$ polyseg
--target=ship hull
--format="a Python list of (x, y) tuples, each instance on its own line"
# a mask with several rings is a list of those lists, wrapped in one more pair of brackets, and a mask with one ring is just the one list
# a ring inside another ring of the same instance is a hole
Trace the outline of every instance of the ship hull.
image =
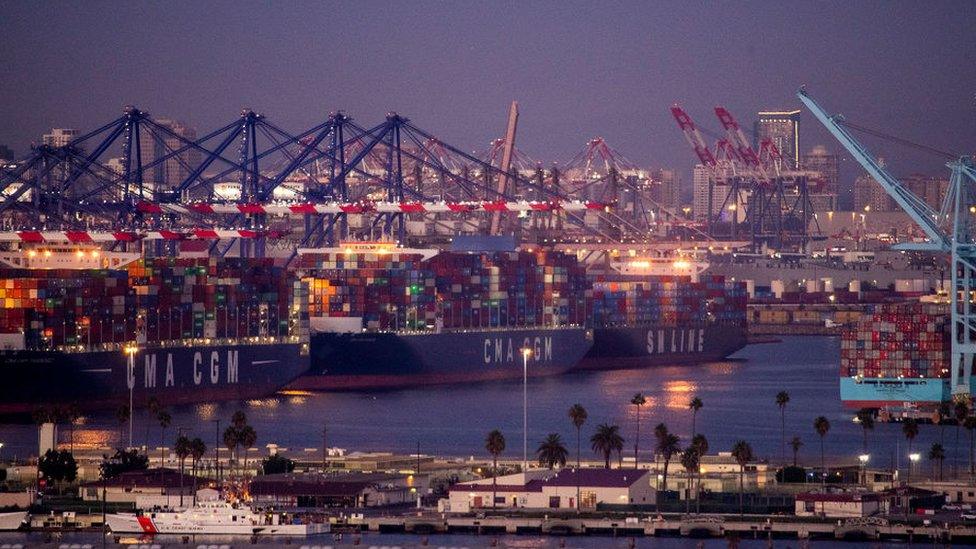
[(520, 378), (523, 374), (522, 348), (533, 349), (527, 364), (527, 374), (531, 377), (556, 375), (571, 370), (593, 345), (590, 333), (581, 328), (501, 330), (414, 334), (386, 332), (368, 333), (318, 333), (311, 336), (312, 367), (310, 373), (291, 384), (290, 388), (302, 390), (341, 390), (393, 388), (433, 384), (445, 384)]
[(84, 410), (107, 409), (131, 403), (136, 408), (146, 405), (151, 397), (163, 405), (172, 405), (259, 398), (270, 395), (308, 370), (310, 360), (297, 343), (266, 344), (155, 347), (141, 348), (129, 355), (120, 350), (76, 353), (16, 350), (0, 352), (0, 371), (4, 382), (0, 386), (0, 414), (24, 414), (49, 406), (75, 405)]
[(576, 368), (586, 370), (619, 369), (708, 362), (724, 359), (747, 345), (747, 334), (744, 326), (726, 325), (711, 325), (698, 327), (648, 326), (638, 326), (599, 328), (593, 330), (595, 344)]

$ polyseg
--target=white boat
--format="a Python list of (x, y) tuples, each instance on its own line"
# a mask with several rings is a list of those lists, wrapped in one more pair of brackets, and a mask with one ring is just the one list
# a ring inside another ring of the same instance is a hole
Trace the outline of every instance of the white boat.
[(16, 530), (20, 528), (22, 524), (26, 522), (28, 515), (27, 511), (18, 511), (16, 512), (12, 512), (0, 513), (0, 531), (5, 531)]
[(299, 524), (283, 523), (281, 513), (257, 513), (246, 507), (233, 505), (223, 501), (207, 501), (182, 511), (166, 511), (148, 512), (140, 515), (132, 514), (111, 514), (106, 517), (108, 526), (113, 533), (170, 534), (227, 535), (259, 535), (304, 536), (327, 533), (331, 530), (328, 523)]

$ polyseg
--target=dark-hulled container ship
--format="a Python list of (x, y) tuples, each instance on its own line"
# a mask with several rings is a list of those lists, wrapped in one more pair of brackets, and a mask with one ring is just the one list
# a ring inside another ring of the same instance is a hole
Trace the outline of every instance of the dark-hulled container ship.
[(523, 376), (523, 368), (529, 376), (555, 375), (571, 370), (592, 346), (592, 334), (583, 326), (585, 313), (585, 273), (572, 256), (547, 252), (494, 252), (464, 253), (397, 248), (381, 243), (358, 243), (336, 249), (304, 250), (300, 267), (311, 290), (312, 370), (291, 387), (311, 390), (381, 388), (515, 378)]
[(630, 265), (640, 264), (641, 268), (628, 267), (610, 274), (591, 274), (588, 301), (590, 309), (588, 321), (594, 336), (594, 345), (579, 366), (580, 369), (613, 369), (709, 362), (726, 358), (747, 345), (746, 307), (747, 293), (744, 284), (727, 281), (721, 276), (701, 275), (701, 268), (688, 260), (669, 260), (659, 262), (631, 260)]
[(307, 287), (266, 260), (197, 258), (140, 259), (138, 255), (75, 248), (33, 250), (4, 254), (0, 259), (0, 370), (4, 383), (0, 384), (0, 415), (28, 414), (47, 407), (77, 406), (81, 410), (144, 406), (153, 398), (163, 405), (259, 398), (269, 395), (309, 370)]

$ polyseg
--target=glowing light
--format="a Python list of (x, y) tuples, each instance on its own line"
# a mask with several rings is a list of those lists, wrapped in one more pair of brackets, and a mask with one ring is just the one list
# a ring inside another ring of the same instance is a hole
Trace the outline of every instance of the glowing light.
[(690, 268), (691, 265), (689, 261), (683, 260), (677, 260), (673, 263), (673, 267), (676, 269), (686, 269)]

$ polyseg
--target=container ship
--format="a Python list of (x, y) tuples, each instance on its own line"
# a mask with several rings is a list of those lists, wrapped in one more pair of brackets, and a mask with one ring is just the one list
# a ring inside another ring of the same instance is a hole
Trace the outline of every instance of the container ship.
[(310, 287), (312, 370), (290, 388), (310, 390), (389, 388), (425, 384), (468, 382), (522, 377), (524, 366), (530, 376), (556, 375), (576, 368), (622, 368), (707, 361), (723, 358), (745, 345), (745, 288), (713, 277), (693, 283), (690, 276), (660, 276), (616, 275), (613, 282), (590, 277), (574, 256), (552, 251), (481, 251), (463, 252), (397, 248), (383, 243), (355, 243), (336, 248), (301, 251), (299, 274)]
[(50, 248), (0, 254), (0, 367), (4, 382), (0, 387), (0, 415), (30, 414), (42, 408), (74, 405), (83, 410), (144, 406), (154, 397), (161, 405), (184, 404), (265, 397), (309, 370), (307, 287), (267, 260), (197, 258), (142, 259), (139, 255), (109, 252), (98, 249)]
[[(579, 365), (579, 369), (612, 369), (709, 362), (726, 358), (747, 344), (746, 310), (748, 297), (744, 284), (726, 281), (724, 277), (701, 275), (705, 267), (686, 260), (668, 260), (664, 262), (632, 261), (623, 263), (618, 274), (595, 274), (590, 277), (588, 325), (593, 329), (594, 345)], [(671, 262), (679, 275), (665, 274)]]
[(863, 316), (853, 328), (844, 332), (841, 345), (840, 388), (841, 398), (845, 406), (851, 408), (877, 408), (884, 417), (911, 416), (933, 412), (941, 402), (951, 399), (949, 360), (951, 348), (949, 309), (947, 304), (911, 302), (907, 303), (878, 305), (872, 314)]
[(548, 252), (500, 252), (464, 253), (398, 248), (382, 243), (360, 243), (332, 249), (303, 250), (300, 271), (311, 290), (312, 370), (291, 387), (312, 390), (382, 388), (514, 378), (522, 377), (524, 368), (529, 376), (555, 375), (572, 369), (592, 346), (592, 334), (583, 326), (585, 315), (585, 272), (572, 256)]

